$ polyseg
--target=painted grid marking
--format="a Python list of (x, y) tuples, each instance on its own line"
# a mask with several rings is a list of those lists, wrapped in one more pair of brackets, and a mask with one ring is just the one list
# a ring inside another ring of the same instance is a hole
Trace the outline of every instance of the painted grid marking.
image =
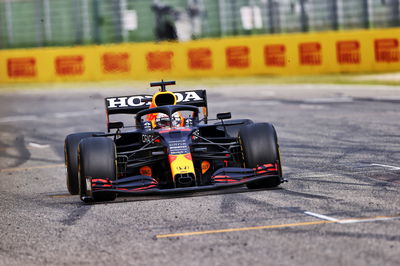
[(222, 233), (234, 232), (255, 230), (270, 229), (305, 226), (325, 224), (331, 224), (335, 223), (342, 224), (353, 223), (366, 222), (379, 221), (399, 219), (400, 218), (400, 214), (392, 216), (379, 216), (363, 218), (348, 219), (336, 220), (337, 221), (331, 220), (323, 220), (307, 222), (275, 225), (270, 225), (250, 227), (236, 228), (231, 228), (215, 230), (199, 231), (188, 232), (168, 234), (162, 234), (156, 235), (156, 239), (186, 236), (202, 235)]

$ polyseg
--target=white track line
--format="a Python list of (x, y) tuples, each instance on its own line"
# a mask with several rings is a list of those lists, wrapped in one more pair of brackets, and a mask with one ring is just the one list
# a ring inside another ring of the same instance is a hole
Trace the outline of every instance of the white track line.
[(51, 146), (48, 144), (41, 144), (30, 142), (29, 145), (31, 147), (42, 149), (44, 148), (48, 148)]
[(305, 211), (304, 214), (308, 215), (324, 220), (333, 221), (338, 222), (339, 220), (335, 218), (324, 215), (311, 212), (307, 211)]
[(381, 164), (371, 164), (371, 166), (378, 166), (388, 168), (395, 170), (400, 170), (400, 167), (393, 166)]
[(399, 217), (375, 217), (377, 218), (363, 219), (346, 219), (338, 221), (338, 223), (342, 224), (357, 223), (367, 222), (380, 221), (384, 221), (396, 219), (399, 219)]
[(364, 222), (384, 221), (398, 219), (400, 219), (400, 216), (395, 216), (391, 217), (389, 216), (385, 216), (379, 217), (379, 216), (370, 218), (366, 218), (346, 219), (338, 219), (328, 216), (311, 212), (307, 211), (305, 211), (304, 214), (308, 215), (324, 220), (335, 222), (341, 224), (361, 223)]
[(322, 104), (331, 103), (347, 103), (355, 101), (350, 97), (339, 97), (337, 98), (318, 98), (310, 99), (303, 101), (306, 103), (314, 103), (312, 104), (318, 103)]

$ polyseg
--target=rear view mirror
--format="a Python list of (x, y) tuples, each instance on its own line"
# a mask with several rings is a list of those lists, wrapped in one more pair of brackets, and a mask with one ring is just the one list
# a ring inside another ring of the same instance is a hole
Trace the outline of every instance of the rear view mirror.
[(112, 122), (108, 123), (108, 128), (111, 129), (119, 129), (124, 127), (124, 123), (122, 122)]
[(217, 119), (221, 120), (226, 119), (230, 119), (231, 117), (231, 113), (229, 112), (225, 112), (227, 113), (218, 113), (217, 115)]

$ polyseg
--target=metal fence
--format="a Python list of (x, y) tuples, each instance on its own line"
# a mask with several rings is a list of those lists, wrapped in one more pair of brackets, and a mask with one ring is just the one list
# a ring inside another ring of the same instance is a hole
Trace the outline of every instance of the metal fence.
[(399, 6), (400, 0), (0, 0), (0, 49), (10, 48), (56, 46), (109, 43), (173, 40), (184, 41), (198, 38), (261, 34), (279, 34), (279, 33), (373, 28), (400, 27)]

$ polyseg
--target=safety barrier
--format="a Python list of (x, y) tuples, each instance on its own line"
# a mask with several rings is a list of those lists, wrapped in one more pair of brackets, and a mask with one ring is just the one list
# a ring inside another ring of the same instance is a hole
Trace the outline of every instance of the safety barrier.
[(400, 27), (391, 29), (297, 34), (255, 36), (214, 39), (208, 39), (178, 43), (138, 43), (97, 46), (85, 46), (65, 48), (20, 49), (16, 50), (0, 50), (0, 83), (27, 82), (87, 81), (121, 79), (154, 80), (163, 79), (176, 79), (186, 77), (210, 77), (256, 75), (294, 75), (332, 73), (400, 71)]

